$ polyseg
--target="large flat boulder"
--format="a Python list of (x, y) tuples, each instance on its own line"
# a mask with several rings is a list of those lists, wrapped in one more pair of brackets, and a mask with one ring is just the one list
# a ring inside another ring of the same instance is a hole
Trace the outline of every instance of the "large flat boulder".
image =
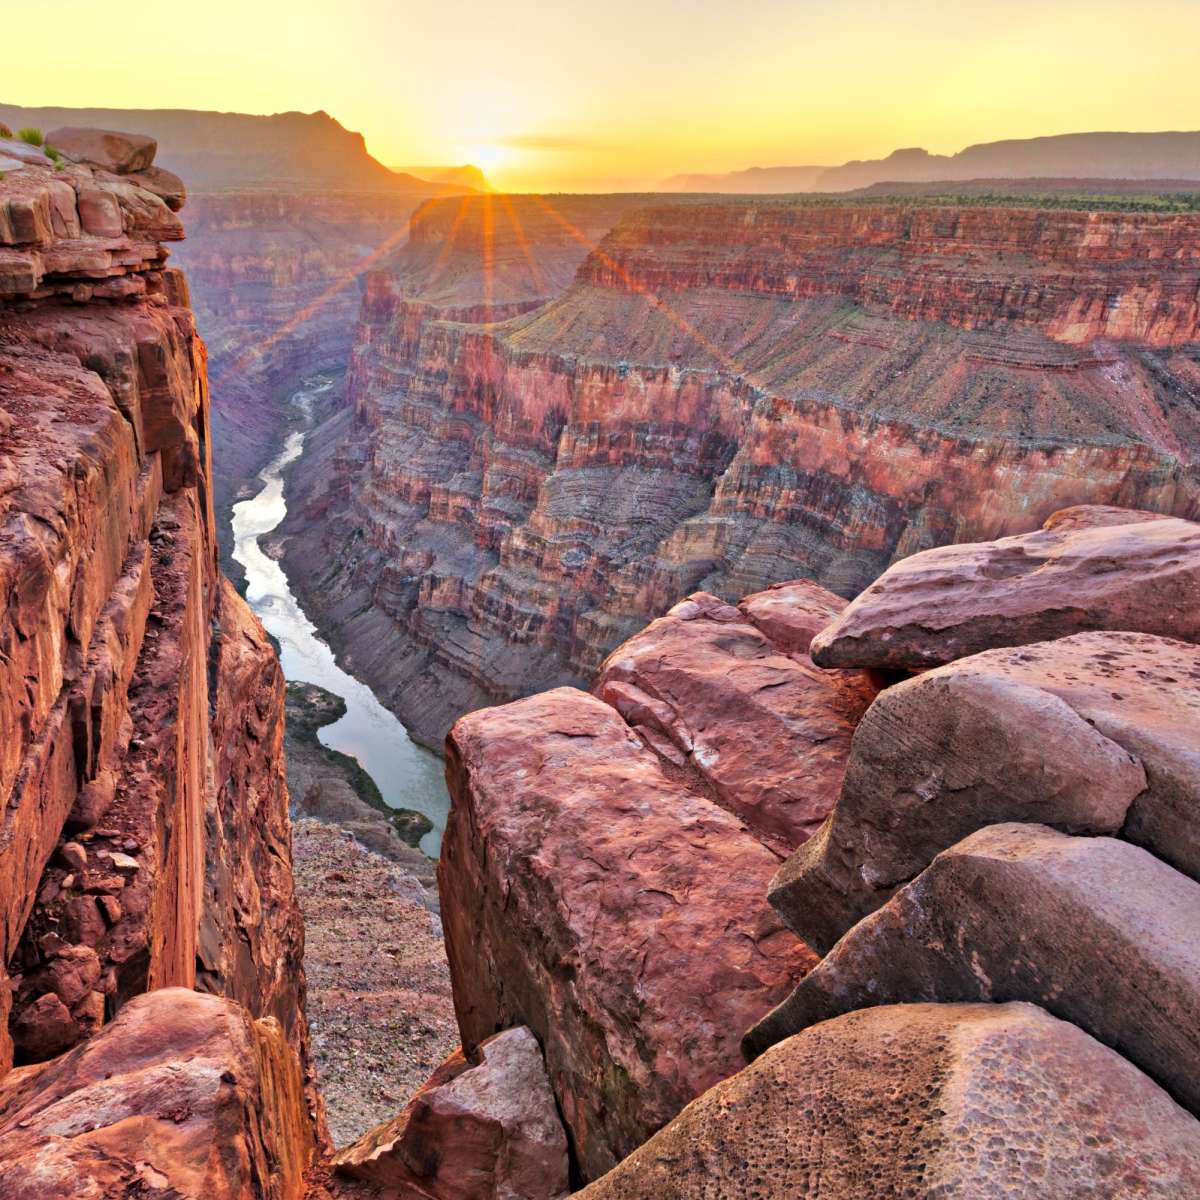
[[(709, 787), (714, 800), (745, 822), (748, 829), (772, 848), (786, 855), (813, 834), (832, 808), (844, 774), (852, 732), (878, 690), (865, 672), (827, 672), (815, 667), (804, 652), (804, 624), (824, 625), (837, 598), (831, 595), (819, 620), (812, 617), (813, 585), (801, 586), (748, 598), (739, 609), (703, 592), (690, 596), (614, 651), (602, 667), (594, 690), (667, 757), (694, 770)], [(766, 635), (764, 627), (776, 634), (779, 643)]]
[(144, 135), (94, 128), (69, 126), (52, 130), (45, 138), (46, 144), (78, 161), (85, 162), (116, 174), (129, 174), (146, 170), (152, 167), (157, 148), (157, 140)]
[(779, 1001), (815, 957), (782, 926), (766, 902), (766, 886), (779, 860), (722, 808), (673, 779), (612, 708), (586, 693), (564, 688), (461, 718), (447, 741), (447, 776), (453, 802), (438, 869), (442, 914), (460, 1029), (468, 1052), (496, 1031), (525, 1023), (542, 1043), (550, 1078), (584, 1177), (595, 1178), (620, 1160), (700, 1093), (741, 1068), (739, 1033)]
[(1080, 1030), (1029, 1004), (910, 1005), (875, 1008), (825, 1022), (783, 1042), (738, 1075), (711, 1090), (608, 1175), (579, 1194), (581, 1200), (723, 1200), (743, 1196), (766, 1200), (855, 1200), (889, 1196), (1080, 1200), (1086, 1197), (1180, 1197), (1200, 1190), (1200, 1124), (1136, 1068)]
[(935, 855), (984, 825), (1008, 821), (1036, 822), (1074, 833), (1113, 834), (1139, 843), (1194, 877), (1200, 874), (1200, 647), (1164, 638), (1132, 633), (1087, 633), (1046, 643), (988, 651), (935, 669), (882, 692), (858, 728), (840, 796), (829, 822), (791, 857), (772, 884), (771, 899), (793, 929), (822, 951), (927, 865)]
[(799, 985), (791, 997), (747, 1035), (747, 1049), (753, 1054), (799, 1030), (860, 1007), (911, 1001), (1031, 1001), (1076, 1024), (1135, 1063), (1195, 1113), (1200, 1108), (1200, 885), (1136, 846), (1111, 838), (1069, 836), (1041, 826), (1008, 824), (982, 829), (943, 854), (878, 912), (858, 923)]
[(472, 1060), (459, 1051), (444, 1062), (399, 1116), (369, 1132), (332, 1159), (337, 1172), (383, 1189), (388, 1194), (415, 1194), (435, 1200), (555, 1200), (569, 1192), (567, 1143), (536, 1037), (526, 1028), (520, 1026), (483, 1041)]
[(304, 1194), (303, 1175), (314, 1153), (313, 1129), (304, 1099), (299, 1058), (274, 1020), (254, 1020), (234, 1002), (181, 989), (166, 989), (136, 997), (96, 1039), (50, 1062), (15, 1070), (0, 1082), (0, 1194), (7, 1200), (101, 1200), (108, 1197), (170, 1196), (185, 1200), (213, 1200), (253, 1196), (273, 1200), (292, 1200)]
[(1048, 640), (1090, 630), (1128, 630), (1200, 643), (1200, 524), (1103, 506), (1081, 506), (1054, 514), (1040, 531), (989, 541), (928, 549), (896, 563), (851, 603), (812, 643), (813, 660), (825, 667), (926, 668), (988, 649)]

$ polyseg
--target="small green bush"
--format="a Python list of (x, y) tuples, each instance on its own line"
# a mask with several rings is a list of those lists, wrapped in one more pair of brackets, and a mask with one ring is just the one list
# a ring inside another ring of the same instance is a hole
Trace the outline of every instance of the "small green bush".
[(19, 130), (17, 135), (19, 139), (33, 146), (41, 146), (43, 143), (43, 135), (40, 129), (33, 127), (26, 127)]
[(58, 150), (46, 144), (43, 148), (47, 156), (54, 162), (61, 165), (63, 161), (63, 156)]

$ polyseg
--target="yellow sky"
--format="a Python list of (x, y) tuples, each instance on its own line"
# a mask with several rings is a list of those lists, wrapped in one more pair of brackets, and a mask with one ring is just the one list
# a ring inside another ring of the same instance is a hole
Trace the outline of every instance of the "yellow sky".
[(36, 105), (209, 108), (260, 113), (323, 109), (366, 136), (370, 150), (389, 166), (483, 159), (497, 185), (510, 189), (648, 186), (677, 171), (730, 170), (752, 165), (834, 163), (914, 145), (947, 154), (975, 141), (1097, 129), (1200, 129), (1200, 0), (747, 0), (719, 3), (709, 0), (338, 0), (1, 0), (4, 30), (12, 40), (0, 76), (0, 102)]

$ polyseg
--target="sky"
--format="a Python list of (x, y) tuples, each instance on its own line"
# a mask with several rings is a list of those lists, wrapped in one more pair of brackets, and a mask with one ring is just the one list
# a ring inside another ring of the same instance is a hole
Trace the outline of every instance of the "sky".
[(729, 171), (755, 165), (834, 164), (914, 145), (949, 154), (975, 142), (1078, 131), (1200, 129), (1197, 47), (1200, 43), (1200, 0), (638, 0), (337, 0), (0, 0), (3, 29), (37, 52), (4, 54), (0, 102), (33, 105), (200, 108), (257, 113), (324, 110), (365, 136), (371, 153), (390, 166), (475, 162), (503, 189), (598, 190), (648, 187), (679, 171)]

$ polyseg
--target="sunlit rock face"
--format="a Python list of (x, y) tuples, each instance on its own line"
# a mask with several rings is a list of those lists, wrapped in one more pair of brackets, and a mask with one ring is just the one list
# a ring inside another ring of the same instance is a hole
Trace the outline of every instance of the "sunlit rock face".
[[(1196, 514), (1200, 321), (1200, 217), (1181, 215), (911, 205), (825, 206), (780, 202), (640, 202), (615, 213), (604, 199), (492, 199), (458, 211), (454, 201), (418, 210), (410, 243), (389, 272), (370, 279), (358, 327), (345, 409), (323, 432), (291, 517), (290, 562), (341, 649), (423, 739), (438, 744), (457, 712), (590, 676), (613, 646), (694, 589), (730, 600), (781, 579), (808, 577), (846, 597), (857, 593), (895, 559), (927, 547), (1025, 532), (1071, 503), (1115, 503), (1174, 515)], [(585, 256), (580, 232), (600, 243)]]
[[(290, 1130), (245, 1153), (265, 1161), (290, 1157), (286, 1195), (294, 1195), (322, 1124), (311, 1075), (304, 1005), (303, 932), (292, 885), (288, 802), (282, 754), (283, 681), (277, 658), (259, 623), (217, 569), (206, 358), (180, 271), (167, 267), (165, 241), (183, 238), (182, 224), (165, 200), (139, 183), (153, 140), (126, 139), (138, 153), (126, 163), (115, 135), (74, 141), (130, 175), (69, 159), (61, 166), (27, 148), (0, 180), (0, 555), (0, 721), (6, 733), (0, 768), (0, 964), (8, 972), (0, 991), (0, 1076), (14, 1061), (27, 1067), (22, 1080), (75, 1079), (86, 1052), (37, 1074), (33, 1067), (93, 1040), (124, 1062), (123, 1037), (106, 1029), (142, 993), (175, 986), (218, 993), (210, 1012), (227, 1014), (239, 1046), (213, 1047), (213, 1057), (237, 1062), (248, 1087)], [(154, 1018), (155, 1052), (186, 1058), (190, 1049), (177, 1030)], [(0, 1123), (29, 1098), (20, 1080), (0, 1098)], [(116, 1083), (112, 1110), (142, 1104), (133, 1083)], [(219, 1122), (225, 1097), (205, 1095), (210, 1117)], [(253, 1059), (262, 1073), (251, 1081), (243, 1065)], [(207, 1116), (190, 1132), (208, 1138)], [(201, 1195), (194, 1179), (179, 1194)]]

